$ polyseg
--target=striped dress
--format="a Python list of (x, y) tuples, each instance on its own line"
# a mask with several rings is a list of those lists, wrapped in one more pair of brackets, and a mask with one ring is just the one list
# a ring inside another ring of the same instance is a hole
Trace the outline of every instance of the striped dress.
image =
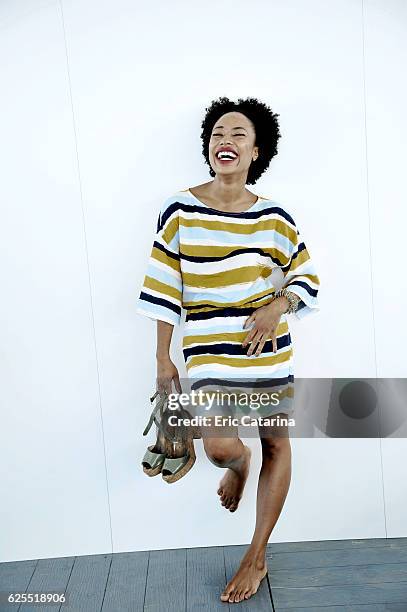
[[(250, 208), (243, 212), (225, 212), (211, 208), (186, 189), (176, 193), (165, 200), (158, 215), (156, 233), (143, 284), (136, 306), (136, 313), (179, 326), (182, 318), (182, 307), (186, 312), (183, 333), (182, 349), (191, 389), (214, 389), (237, 394), (278, 390), (280, 401), (276, 404), (253, 408), (254, 403), (235, 402), (232, 410), (258, 418), (282, 412), (292, 413), (293, 385), (293, 349), (287, 318), (293, 316), (300, 319), (319, 310), (317, 297), (319, 281), (313, 262), (292, 216), (277, 202), (260, 196)], [(272, 339), (267, 340), (259, 356), (247, 355), (249, 345), (241, 346), (251, 327), (243, 328), (244, 323), (254, 310), (270, 302), (276, 289), (285, 286), (300, 297), (298, 310), (291, 315), (282, 314), (277, 329), (277, 352), (273, 352)]]

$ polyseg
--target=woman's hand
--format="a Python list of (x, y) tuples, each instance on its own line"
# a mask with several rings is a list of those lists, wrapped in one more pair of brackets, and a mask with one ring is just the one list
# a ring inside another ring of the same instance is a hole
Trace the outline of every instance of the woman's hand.
[(254, 326), (249, 332), (242, 344), (243, 347), (250, 343), (251, 345), (246, 355), (251, 355), (258, 344), (258, 347), (254, 354), (258, 357), (264, 347), (265, 343), (268, 339), (272, 339), (273, 352), (277, 352), (277, 343), (276, 332), (281, 316), (286, 310), (288, 306), (288, 300), (283, 296), (273, 300), (271, 303), (257, 309), (248, 317), (243, 326), (245, 329), (250, 323), (254, 322)]
[(169, 355), (157, 357), (157, 370), (156, 389), (162, 394), (165, 390), (168, 394), (172, 393), (172, 382), (174, 379), (174, 384), (177, 392), (182, 394), (182, 390), (180, 382), (178, 371), (175, 365), (170, 359)]

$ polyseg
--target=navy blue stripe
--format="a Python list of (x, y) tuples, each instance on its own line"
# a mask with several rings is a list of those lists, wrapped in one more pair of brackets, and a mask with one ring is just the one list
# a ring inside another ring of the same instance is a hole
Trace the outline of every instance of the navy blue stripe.
[(189, 261), (197, 263), (223, 261), (241, 254), (252, 253), (256, 253), (267, 258), (279, 267), (282, 267), (282, 262), (277, 258), (266, 252), (260, 247), (244, 247), (240, 248), (236, 248), (229, 253), (225, 255), (213, 256), (205, 256), (191, 255), (181, 254), (181, 258), (186, 261)]
[(248, 386), (261, 389), (262, 388), (266, 388), (284, 386), (290, 383), (294, 383), (294, 375), (292, 374), (285, 377), (275, 378), (266, 378), (262, 379), (256, 378), (238, 378), (234, 379), (222, 378), (210, 378), (192, 379), (191, 389), (198, 389), (207, 385), (214, 385), (240, 387), (244, 388)]
[(315, 289), (311, 288), (309, 284), (305, 281), (292, 279), (288, 284), (284, 286), (287, 290), (292, 285), (303, 287), (310, 296), (316, 297), (318, 293), (318, 289)]
[[(195, 355), (217, 355), (240, 356), (247, 356), (247, 352), (249, 348), (249, 344), (243, 348), (242, 344), (232, 344), (225, 342), (221, 343), (211, 344), (199, 344), (194, 346), (183, 348), (184, 360)], [(285, 334), (277, 338), (277, 350), (279, 350), (290, 345), (291, 343), (291, 337), (289, 331)], [(271, 338), (265, 342), (262, 352), (273, 352), (273, 346)], [(199, 330), (197, 330), (197, 334), (199, 334)], [(253, 365), (257, 365), (254, 362)]]
[(153, 246), (160, 250), (168, 257), (174, 259), (174, 260), (179, 262), (180, 258), (180, 255), (171, 251), (166, 248), (160, 243), (155, 240), (154, 239)]
[[(203, 304), (195, 306), (188, 306), (185, 321), (200, 320), (208, 320), (215, 317), (249, 316), (257, 309), (253, 307), (243, 307), (239, 308), (235, 307), (215, 307), (209, 304)], [(194, 308), (198, 309), (203, 307), (209, 307), (213, 309), (209, 311), (199, 312), (193, 312)]]
[(153, 296), (143, 291), (141, 291), (139, 298), (140, 299), (150, 303), (162, 306), (168, 308), (173, 311), (178, 315), (181, 315), (181, 308), (171, 302), (164, 299)]
[(241, 218), (248, 219), (257, 219), (266, 214), (271, 214), (276, 213), (287, 220), (295, 227), (295, 223), (290, 214), (278, 206), (272, 205), (257, 211), (247, 212), (223, 212), (195, 204), (188, 204), (176, 201), (169, 205), (163, 213), (159, 215), (157, 226), (157, 230), (161, 229), (164, 225), (169, 217), (177, 210), (182, 210), (186, 212), (196, 211), (201, 214), (216, 217), (221, 215), (233, 217), (237, 215)]

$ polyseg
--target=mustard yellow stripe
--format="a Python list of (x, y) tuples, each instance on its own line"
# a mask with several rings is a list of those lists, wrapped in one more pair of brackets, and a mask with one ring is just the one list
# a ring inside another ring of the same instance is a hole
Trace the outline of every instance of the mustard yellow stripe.
[(298, 254), (292, 262), (290, 266), (290, 272), (295, 270), (306, 262), (310, 260), (310, 256), (306, 248), (299, 253)]
[[(306, 281), (304, 282), (310, 281), (316, 285), (318, 286), (320, 285), (320, 281), (318, 277), (319, 276), (308, 274), (299, 274), (301, 275), (296, 275), (290, 278), (288, 282), (291, 284), (295, 281), (302, 281), (300, 280)], [(292, 271), (290, 269), (290, 277)]]
[[(251, 296), (248, 303), (246, 297), (232, 304), (227, 304), (214, 300), (209, 300), (205, 299), (200, 301), (194, 301), (184, 302), (183, 305), (185, 309), (191, 308), (191, 312), (205, 312), (214, 310), (214, 308), (226, 308), (231, 307), (236, 308), (240, 307), (245, 308), (252, 308), (250, 307), (258, 308), (270, 302), (273, 296), (270, 293), (270, 289), (266, 289)], [(199, 304), (206, 304), (209, 306), (203, 306), (199, 309)], [(264, 296), (268, 296), (262, 300), (258, 299)], [(255, 304), (253, 300), (259, 300), (255, 302)]]
[(180, 272), (180, 264), (179, 260), (171, 257), (158, 248), (154, 246), (151, 253), (151, 258), (156, 260), (168, 266), (178, 272)]
[(193, 273), (183, 272), (183, 279), (184, 285), (196, 288), (218, 288), (230, 286), (242, 283), (255, 281), (260, 277), (268, 276), (272, 273), (271, 269), (265, 269), (258, 266), (246, 266), (217, 272), (211, 274)]
[(249, 367), (264, 366), (272, 366), (289, 361), (289, 360), (293, 353), (292, 347), (288, 350), (281, 353), (266, 356), (250, 357), (235, 358), (233, 357), (209, 354), (211, 355), (204, 355), (192, 356), (189, 360), (186, 367), (188, 371), (196, 367), (203, 365), (209, 365), (213, 366), (217, 365), (228, 366), (244, 369)]
[(182, 299), (182, 295), (179, 290), (169, 285), (155, 279), (147, 275), (146, 274), (143, 286), (145, 288), (151, 289), (161, 294), (165, 297), (171, 297), (181, 303)]
[(164, 240), (167, 244), (170, 244), (171, 240), (173, 239), (179, 228), (179, 221), (178, 216), (174, 217), (166, 224), (165, 229), (161, 231), (161, 235)]
[[(251, 330), (248, 329), (241, 332), (228, 332), (226, 331), (218, 333), (208, 334), (202, 334), (184, 335), (182, 345), (183, 349), (194, 344), (198, 344), (203, 345), (212, 343), (233, 342), (241, 344)], [(276, 334), (278, 336), (288, 333), (288, 325), (286, 320), (280, 321), (277, 327)]]
[(294, 244), (297, 238), (297, 231), (280, 218), (273, 218), (261, 220), (257, 219), (250, 220), (246, 218), (244, 223), (236, 223), (232, 220), (226, 219), (194, 218), (184, 218), (180, 212), (179, 219), (179, 224), (185, 227), (198, 227), (213, 230), (227, 231), (231, 233), (244, 234), (250, 235), (257, 231), (273, 230), (288, 238)]
[[(222, 261), (222, 259), (234, 254), (237, 250), (243, 248), (238, 245), (200, 245), (184, 244), (184, 243), (180, 245), (180, 253), (186, 257), (195, 258), (199, 259), (204, 257), (217, 258), (216, 260)], [(290, 258), (283, 252), (276, 247), (268, 247), (262, 246), (261, 249), (265, 256), (270, 256), (270, 270), (272, 266), (276, 267), (276, 264), (273, 264), (273, 260), (278, 260), (282, 265), (286, 265)], [(233, 259), (229, 258), (230, 265), (233, 266)], [(235, 256), (239, 256), (238, 252)], [(260, 263), (257, 265), (265, 265)]]

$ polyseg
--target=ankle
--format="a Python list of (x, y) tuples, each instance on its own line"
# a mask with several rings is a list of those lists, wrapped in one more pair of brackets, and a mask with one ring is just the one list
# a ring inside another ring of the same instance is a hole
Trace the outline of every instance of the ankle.
[(266, 562), (265, 553), (265, 549), (253, 549), (249, 548), (243, 558), (241, 563), (244, 565), (254, 567), (258, 570), (264, 569)]

